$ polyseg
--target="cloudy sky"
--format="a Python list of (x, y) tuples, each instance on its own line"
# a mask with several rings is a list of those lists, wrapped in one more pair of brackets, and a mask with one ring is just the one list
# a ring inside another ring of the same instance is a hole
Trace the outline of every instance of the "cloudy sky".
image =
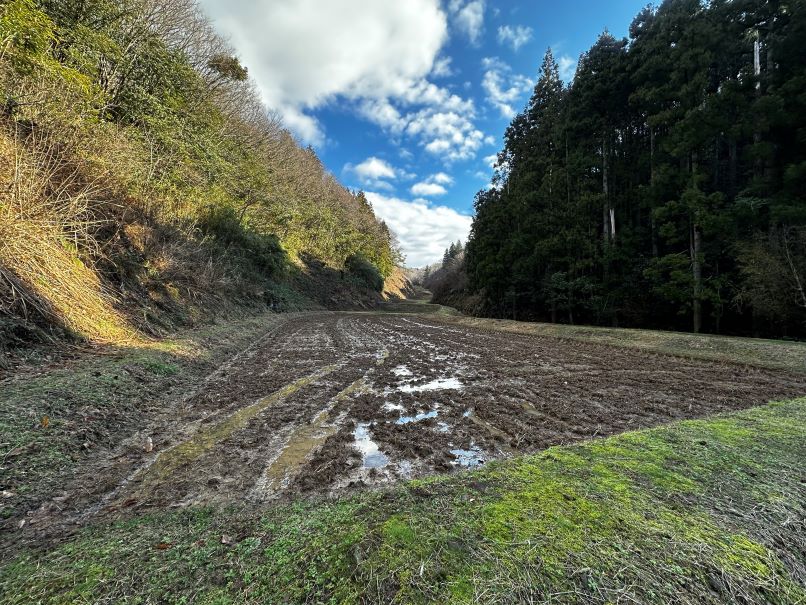
[(569, 0), (560, 3), (546, 0), (200, 0), (221, 34), (228, 38), (257, 83), (266, 103), (282, 115), (286, 125), (303, 143), (313, 145), (328, 168), (348, 187), (365, 190), (377, 213), (399, 236), (410, 267), (436, 261), (450, 242), (468, 237), (474, 193), (489, 183), (492, 162), (501, 146), (503, 132), (514, 114), (524, 108), (546, 49), (551, 46), (566, 81), (572, 79), (578, 55), (589, 47), (605, 27), (618, 36), (626, 35), (630, 21), (647, 0)]

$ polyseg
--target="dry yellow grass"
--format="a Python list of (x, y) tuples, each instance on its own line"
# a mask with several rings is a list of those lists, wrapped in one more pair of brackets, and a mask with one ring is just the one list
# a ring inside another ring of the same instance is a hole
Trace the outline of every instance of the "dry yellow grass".
[(38, 316), (56, 322), (93, 341), (123, 344), (139, 340), (138, 336), (115, 306), (115, 299), (105, 291), (95, 271), (80, 259), (78, 250), (93, 250), (94, 242), (90, 235), (90, 228), (99, 221), (92, 211), (99, 191), (97, 184), (85, 181), (78, 167), (65, 159), (60, 148), (44, 139), (26, 147), (3, 134), (0, 138), (0, 310), (15, 308), (26, 318)]
[(396, 267), (391, 275), (385, 280), (384, 287), (382, 294), (384, 300), (405, 299), (413, 294), (413, 287), (405, 273), (401, 268)]

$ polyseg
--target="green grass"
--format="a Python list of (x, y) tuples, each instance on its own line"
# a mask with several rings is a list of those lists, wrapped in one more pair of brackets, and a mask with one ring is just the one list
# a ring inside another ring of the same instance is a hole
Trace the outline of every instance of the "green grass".
[(805, 517), (806, 398), (705, 420), (688, 421), (572, 446), (552, 448), (538, 455), (494, 463), (480, 471), (427, 478), (384, 491), (363, 493), (334, 500), (281, 504), (262, 509), (195, 509), (159, 513), (87, 528), (50, 551), (22, 553), (0, 569), (0, 582), (8, 604), (47, 603), (437, 603), (802, 603), (806, 598)]

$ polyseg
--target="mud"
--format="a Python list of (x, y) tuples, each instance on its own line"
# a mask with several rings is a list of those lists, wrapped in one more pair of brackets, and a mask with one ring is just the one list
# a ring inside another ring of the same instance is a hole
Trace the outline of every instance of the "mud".
[[(88, 474), (59, 505), (60, 513), (77, 519), (135, 510), (216, 503), (263, 502), (303, 494), (330, 494), (351, 488), (383, 484), (406, 478), (481, 466), (492, 459), (533, 452), (552, 446), (661, 424), (675, 419), (699, 417), (806, 394), (806, 377), (784, 372), (673, 357), (606, 345), (453, 326), (430, 317), (379, 313), (303, 314), (288, 320), (253, 353), (236, 361), (177, 408), (173, 421), (148, 428), (155, 449), (148, 453), (130, 443), (111, 453), (102, 480)], [(46, 505), (38, 512), (42, 520), (53, 512)]]

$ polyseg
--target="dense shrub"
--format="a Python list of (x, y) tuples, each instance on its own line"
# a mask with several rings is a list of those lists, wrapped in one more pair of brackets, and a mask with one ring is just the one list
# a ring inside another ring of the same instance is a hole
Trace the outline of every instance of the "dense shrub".
[(379, 292), (383, 291), (384, 279), (378, 267), (361, 255), (356, 254), (350, 256), (345, 263), (345, 267), (349, 273), (359, 279), (370, 288)]
[(234, 208), (226, 206), (210, 206), (202, 216), (199, 225), (205, 235), (211, 237), (230, 252), (238, 255), (253, 265), (261, 272), (271, 277), (278, 277), (285, 274), (288, 266), (288, 257), (279, 240), (274, 234), (261, 234), (249, 229)]

